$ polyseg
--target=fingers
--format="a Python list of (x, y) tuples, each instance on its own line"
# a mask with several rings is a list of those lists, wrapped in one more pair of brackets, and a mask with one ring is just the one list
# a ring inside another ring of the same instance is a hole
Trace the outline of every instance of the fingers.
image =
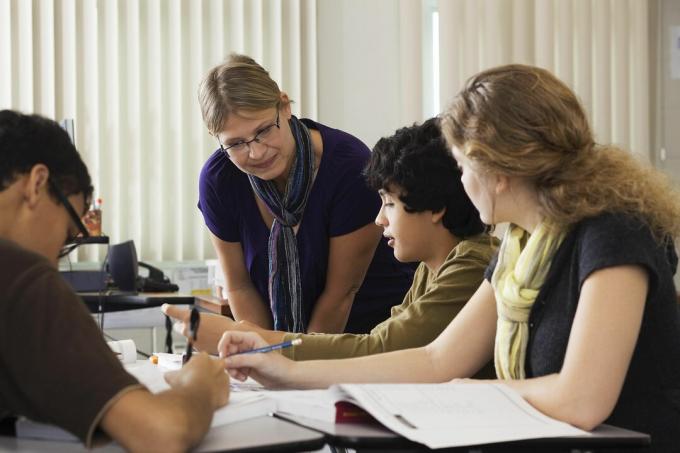
[(234, 369), (243, 372), (247, 369), (253, 369), (257, 370), (261, 368), (263, 360), (267, 360), (271, 358), (270, 356), (259, 354), (241, 354), (237, 355), (232, 355), (224, 358), (224, 366), (227, 370)]
[(246, 381), (250, 373), (246, 372), (237, 370), (228, 370), (229, 375), (234, 379), (238, 380), (238, 381), (242, 382)]
[(231, 331), (226, 331), (222, 336), (218, 344), (218, 351), (221, 359), (233, 354), (269, 345), (259, 335), (253, 332), (245, 332), (233, 330)]
[(183, 321), (188, 319), (189, 314), (189, 310), (177, 307), (173, 305), (167, 304), (163, 304), (161, 307), (161, 311), (166, 315), (175, 320)]
[(163, 304), (161, 307), (161, 311), (166, 315), (177, 322), (173, 322), (173, 330), (179, 334), (184, 336), (188, 336), (188, 330), (187, 325), (184, 321), (188, 319), (190, 311), (186, 309), (180, 308), (176, 306), (168, 304)]
[[(196, 377), (204, 382), (204, 386), (210, 389), (212, 395), (213, 407), (217, 408), (223, 406), (228, 402), (229, 396), (229, 376), (224, 369), (223, 361), (210, 356), (205, 351), (194, 355), (182, 370), (190, 370)], [(198, 378), (201, 374), (204, 378)]]

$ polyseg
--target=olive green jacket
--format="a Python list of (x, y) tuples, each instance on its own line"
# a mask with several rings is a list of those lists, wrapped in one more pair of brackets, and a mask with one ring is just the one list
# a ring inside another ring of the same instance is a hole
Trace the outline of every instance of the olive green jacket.
[(413, 282), (401, 305), (391, 308), (391, 317), (377, 325), (367, 334), (285, 334), (284, 341), (302, 337), (302, 345), (282, 350), (283, 355), (295, 360), (330, 359), (354, 357), (422, 346), (434, 340), (460, 311), (482, 282), (484, 277), (484, 272), (499, 242), (485, 233), (462, 241), (453, 248), (440, 268), (437, 272), (431, 272), (424, 263), (420, 264), (415, 273)]

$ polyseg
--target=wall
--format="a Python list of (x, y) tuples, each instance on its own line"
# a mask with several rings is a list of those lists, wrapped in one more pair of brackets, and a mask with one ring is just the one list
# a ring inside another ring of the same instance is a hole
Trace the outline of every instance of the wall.
[[(652, 67), (655, 72), (655, 108), (653, 108), (654, 160), (655, 165), (671, 177), (678, 186), (680, 186), (680, 75), (678, 70), (673, 78), (671, 70), (671, 45), (679, 46), (678, 42), (673, 43), (671, 37), (671, 27), (680, 27), (680, 3), (676, 0), (658, 0), (653, 4), (654, 10), (650, 20), (651, 24), (650, 28), (655, 35), (651, 45), (657, 50)], [(676, 288), (680, 288), (680, 273), (676, 273), (675, 281)]]
[[(671, 27), (680, 27), (680, 3), (676, 0), (658, 0), (656, 14), (653, 19), (657, 34), (654, 44), (658, 49), (657, 55), (658, 63), (656, 67), (658, 71), (656, 75), (658, 108), (657, 107), (655, 158), (656, 165), (668, 173), (676, 182), (680, 183), (680, 124), (680, 73), (673, 78), (671, 72)], [(676, 50), (679, 43), (675, 42)]]
[(318, 118), (320, 122), (349, 132), (361, 139), (370, 147), (382, 136), (391, 134), (400, 124), (399, 6), (399, 2), (391, 0), (319, 0), (317, 7), (318, 67)]

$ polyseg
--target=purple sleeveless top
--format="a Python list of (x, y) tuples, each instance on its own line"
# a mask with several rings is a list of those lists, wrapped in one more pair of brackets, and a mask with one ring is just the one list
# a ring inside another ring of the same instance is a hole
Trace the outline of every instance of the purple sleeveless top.
[[(323, 154), (296, 237), (298, 246), (305, 321), (309, 321), (314, 305), (325, 287), (330, 238), (347, 234), (373, 222), (380, 207), (380, 199), (377, 193), (367, 187), (362, 172), (370, 156), (370, 151), (361, 141), (349, 134), (303, 118), (304, 125), (320, 132), (323, 143)], [(204, 165), (199, 178), (199, 208), (210, 231), (224, 241), (241, 243), (247, 268), (252, 282), (264, 301), (269, 301), (268, 288), (268, 245), (269, 230), (262, 218), (246, 174), (241, 171), (218, 148)], [(414, 265), (398, 263), (383, 237), (377, 248), (362, 285), (354, 300), (345, 332), (364, 333), (389, 316), (391, 307), (400, 304), (411, 283)]]

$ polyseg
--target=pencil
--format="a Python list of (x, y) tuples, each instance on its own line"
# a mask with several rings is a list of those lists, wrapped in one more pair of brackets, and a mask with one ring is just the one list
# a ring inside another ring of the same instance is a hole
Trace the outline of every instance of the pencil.
[(275, 344), (264, 347), (243, 351), (238, 352), (228, 355), (230, 356), (244, 354), (261, 353), (265, 353), (280, 349), (291, 347), (302, 343), (302, 339), (297, 338), (293, 340)]

